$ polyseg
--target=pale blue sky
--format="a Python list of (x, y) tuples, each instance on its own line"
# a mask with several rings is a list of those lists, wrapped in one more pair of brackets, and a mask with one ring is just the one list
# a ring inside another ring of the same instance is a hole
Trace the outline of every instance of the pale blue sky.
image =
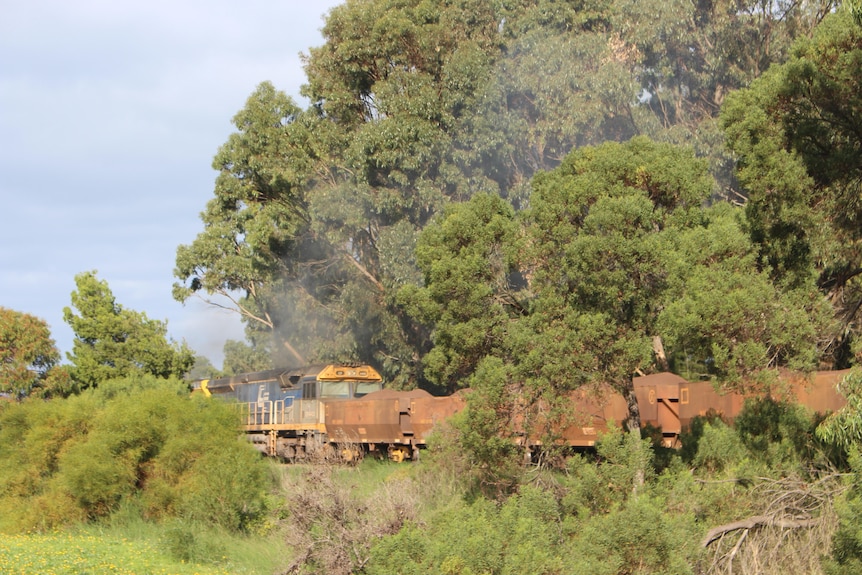
[(213, 191), (212, 157), (233, 130), (231, 119), (259, 83), (267, 80), (296, 99), (305, 80), (299, 54), (322, 43), (323, 15), (341, 1), (211, 0), (151, 0), (147, 2), (122, 2), (114, 0), (0, 0), (0, 197), (3, 211), (0, 250), (0, 305), (46, 319), (61, 352), (71, 351), (72, 332), (62, 319), (62, 308), (69, 305), (75, 274), (94, 269), (110, 286), (119, 304), (168, 323), (169, 334), (220, 364), (223, 340), (243, 338), (241, 326), (233, 316), (190, 300), (185, 306), (171, 299), (176, 246), (190, 243), (202, 228), (199, 215)]

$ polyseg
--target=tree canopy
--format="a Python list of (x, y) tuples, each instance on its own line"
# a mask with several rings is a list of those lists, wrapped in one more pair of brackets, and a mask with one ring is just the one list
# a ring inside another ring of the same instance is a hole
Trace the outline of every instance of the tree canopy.
[(17, 398), (29, 395), (33, 388), (45, 382), (51, 369), (59, 363), (60, 355), (52, 338), (47, 323), (43, 320), (26, 313), (0, 307), (0, 393), (9, 394)]
[(547, 0), (432, 2), (425, 0), (349, 1), (331, 10), (322, 31), (326, 42), (305, 56), (307, 110), (302, 109), (267, 82), (260, 85), (234, 120), (237, 131), (219, 151), (213, 165), (219, 172), (214, 196), (203, 215), (204, 229), (192, 244), (178, 248), (175, 298), (215, 294), (245, 317), (251, 343), (268, 350), (279, 364), (351, 358), (375, 363), (395, 385), (414, 385), (423, 378), (422, 357), (433, 347), (427, 327), (405, 312), (396, 294), (405, 285), (422, 285), (414, 249), (419, 233), (451, 202), (462, 202), (477, 194), (494, 194), (520, 209), (530, 206), (533, 174), (556, 167), (572, 149), (645, 134), (655, 139), (692, 145), (720, 177), (709, 192), (721, 196), (746, 193), (736, 189), (714, 120), (726, 95), (785, 58), (793, 39), (810, 31), (835, 5), (830, 1), (765, 4), (761, 2), (551, 2)]
[(862, 216), (862, 151), (859, 144), (862, 122), (862, 30), (849, 12), (842, 9), (823, 21), (810, 39), (801, 39), (787, 62), (771, 69), (748, 88), (730, 96), (721, 116), (730, 148), (739, 156), (739, 178), (750, 192), (746, 213), (752, 236), (759, 246), (761, 263), (778, 282), (795, 285), (816, 274), (818, 284), (834, 306), (838, 321), (832, 333), (823, 334), (834, 365), (844, 367), (851, 358), (853, 337), (859, 330), (862, 290), (860, 282), (862, 232), (859, 223)]
[(188, 347), (168, 340), (166, 322), (150, 319), (143, 313), (127, 309), (117, 303), (106, 281), (97, 279), (96, 272), (85, 272), (75, 276), (76, 290), (71, 293), (72, 307), (64, 308), (64, 319), (71, 327), (75, 335), (72, 352), (67, 354), (71, 367), (71, 378), (82, 388), (96, 387), (104, 381), (137, 374), (148, 374), (165, 378), (172, 377), (181, 378), (189, 371), (194, 363), (194, 355)]

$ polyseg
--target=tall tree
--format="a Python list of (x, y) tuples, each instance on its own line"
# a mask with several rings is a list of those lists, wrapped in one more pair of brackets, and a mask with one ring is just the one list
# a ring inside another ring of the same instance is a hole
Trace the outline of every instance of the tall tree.
[[(246, 319), (252, 331), (278, 329), (281, 319), (278, 303), (280, 294), (288, 289), (285, 284), (302, 276), (309, 260), (325, 259), (326, 246), (319, 243), (310, 232), (307, 205), (302, 187), (309, 174), (311, 160), (303, 141), (308, 135), (302, 122), (296, 122), (300, 110), (289, 97), (265, 82), (249, 97), (244, 108), (232, 119), (239, 132), (231, 135), (215, 157), (212, 165), (219, 172), (214, 195), (201, 215), (205, 228), (192, 243), (178, 247), (175, 274), (182, 281), (174, 285), (174, 297), (181, 302), (192, 296), (204, 294), (206, 301), (219, 305), (222, 300)], [(286, 337), (284, 342), (298, 364), (304, 362), (301, 354)], [(209, 299), (212, 294), (224, 299)]]
[(431, 224), (422, 234), (416, 249), (418, 265), (424, 272), (424, 286), (407, 285), (400, 290), (398, 298), (407, 311), (425, 324), (434, 328), (431, 336), (434, 346), (423, 359), (424, 376), (441, 390), (449, 393), (468, 385), (468, 377), (474, 373), (482, 359), (490, 355), (503, 355), (512, 321), (525, 312), (525, 281), (517, 272), (520, 229), (513, 208), (504, 200), (494, 194), (477, 194), (467, 202), (450, 205), (439, 223)]
[(829, 337), (828, 354), (838, 367), (850, 361), (853, 337), (859, 332), (862, 303), (862, 227), (862, 203), (859, 192), (862, 181), (862, 150), (859, 145), (862, 126), (862, 31), (849, 12), (842, 10), (826, 18), (812, 37), (798, 42), (788, 63), (771, 69), (748, 88), (729, 97), (721, 117), (730, 147), (739, 156), (739, 178), (749, 191), (750, 199), (746, 206), (752, 237), (760, 247), (761, 263), (778, 283), (798, 285), (817, 275), (818, 284), (834, 306), (839, 323)]
[(450, 202), (460, 202), (482, 192), (500, 195), (518, 209), (530, 206), (530, 179), (537, 171), (554, 169), (572, 148), (628, 139), (637, 134), (696, 145), (699, 154), (713, 156), (716, 168), (727, 168), (719, 133), (710, 124), (725, 94), (783, 56), (786, 39), (806, 30), (828, 1), (782, 3), (577, 1), (532, 0), (432, 2), (428, 0), (351, 0), (331, 10), (323, 30), (325, 45), (311, 49), (304, 62), (308, 81), (302, 92), (312, 103), (304, 112), (266, 83), (260, 86), (235, 120), (238, 129), (216, 157), (216, 196), (204, 214), (204, 230), (191, 246), (182, 246), (177, 254), (178, 300), (193, 294), (218, 293), (231, 298), (253, 332), (255, 325), (276, 336), (270, 352), (289, 360), (352, 357), (375, 363), (391, 381), (406, 385), (420, 377), (420, 360), (430, 347), (427, 330), (404, 312), (395, 295), (403, 285), (422, 283), (413, 253), (418, 234)]
[(557, 170), (535, 177), (529, 226), (532, 249), (528, 266), (534, 270), (532, 285), (536, 295), (531, 319), (538, 343), (527, 359), (539, 375), (532, 383), (555, 394), (593, 379), (607, 382), (626, 397), (631, 413), (629, 425), (638, 428), (638, 412), (631, 378), (639, 371), (649, 371), (653, 362), (653, 336), (657, 335), (656, 323), (668, 284), (664, 232), (668, 227), (694, 225), (702, 203), (712, 188), (704, 164), (685, 150), (637, 138), (623, 145), (611, 144), (574, 151)]
[(82, 388), (95, 387), (105, 381), (138, 373), (149, 374), (164, 378), (171, 377), (182, 378), (191, 368), (194, 363), (194, 354), (185, 344), (178, 344), (168, 339), (166, 322), (151, 320), (143, 313), (126, 309), (117, 303), (106, 281), (98, 279), (95, 272), (85, 272), (75, 276), (76, 290), (71, 294), (72, 307), (63, 308), (64, 319), (71, 327), (75, 335), (72, 352), (66, 355), (72, 364), (71, 373), (72, 379)]
[(50, 334), (49, 327), (45, 321), (32, 315), (6, 308), (0, 307), (0, 392), (9, 394), (17, 398), (29, 395), (33, 388), (43, 384), (52, 368), (59, 362), (60, 355)]

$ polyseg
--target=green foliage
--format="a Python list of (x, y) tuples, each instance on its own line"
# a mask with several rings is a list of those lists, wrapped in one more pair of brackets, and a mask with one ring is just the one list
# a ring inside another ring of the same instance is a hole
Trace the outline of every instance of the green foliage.
[(824, 570), (827, 575), (857, 575), (862, 574), (862, 533), (859, 528), (862, 517), (862, 484), (860, 474), (862, 467), (862, 460), (858, 447), (855, 445), (850, 448), (851, 454), (850, 463), (853, 474), (850, 488), (839, 499), (836, 503), (836, 510), (838, 515), (839, 527), (833, 539), (829, 556), (823, 559)]
[(619, 573), (644, 574), (689, 574), (695, 572), (686, 560), (686, 547), (691, 547), (684, 536), (685, 530), (693, 526), (688, 521), (676, 521), (663, 513), (662, 502), (645, 496), (631, 498), (621, 509), (606, 515), (596, 515), (587, 523), (576, 543), (574, 569), (570, 572), (579, 574), (614, 575)]
[(687, 463), (692, 463), (698, 451), (700, 440), (703, 438), (707, 424), (713, 427), (722, 426), (726, 427), (726, 424), (718, 413), (713, 410), (711, 410), (704, 415), (698, 416), (692, 419), (691, 423), (681, 431), (680, 436), (681, 447), (679, 453), (681, 460)]
[(860, 78), (862, 74), (862, 27), (855, 24), (847, 10), (839, 10), (825, 18), (811, 38), (803, 38), (795, 45), (790, 59), (783, 65), (773, 67), (747, 89), (731, 95), (721, 115), (729, 146), (740, 158), (739, 178), (751, 192), (746, 209), (752, 237), (760, 248), (760, 257), (774, 278), (791, 285), (807, 285), (816, 276), (820, 289), (827, 294), (840, 320), (824, 338), (828, 344), (827, 351), (839, 366), (848, 364), (850, 344), (858, 327), (857, 306), (860, 296), (859, 218), (862, 214), (858, 191), (862, 172), (862, 158), (857, 141), (860, 128)]
[(69, 307), (64, 308), (64, 319), (74, 331), (73, 351), (68, 356), (72, 364), (70, 371), (71, 378), (82, 388), (95, 387), (107, 380), (133, 375), (149, 374), (164, 378), (181, 377), (190, 369), (194, 361), (193, 354), (188, 347), (168, 340), (166, 323), (148, 319), (145, 314), (126, 309), (117, 303), (106, 281), (97, 279), (94, 271), (76, 275), (76, 290), (72, 294), (72, 305), (77, 314)]
[(535, 334), (529, 346), (537, 352), (525, 360), (527, 371), (542, 374), (531, 383), (542, 390), (542, 394), (550, 398), (590, 380), (604, 381), (626, 396), (631, 396), (631, 375), (638, 370), (648, 369), (652, 362), (652, 337), (668, 285), (665, 237), (667, 228), (687, 226), (711, 188), (705, 164), (686, 150), (638, 137), (624, 144), (610, 144), (577, 150), (568, 156), (557, 170), (536, 176), (527, 225), (530, 249), (526, 266), (533, 271), (532, 288), (534, 295), (529, 322)]
[(858, 445), (862, 439), (862, 373), (857, 369), (853, 369), (838, 386), (838, 391), (846, 398), (847, 402), (843, 408), (829, 416), (816, 430), (817, 436), (825, 442), (837, 445), (848, 450)]
[(736, 381), (754, 371), (773, 366), (787, 366), (794, 370), (810, 369), (816, 365), (818, 336), (830, 323), (828, 305), (819, 298), (812, 283), (808, 289), (786, 290), (773, 284), (767, 273), (758, 270), (756, 249), (745, 232), (741, 211), (725, 203), (702, 211), (700, 225), (671, 232), (666, 245), (670, 256), (669, 290), (665, 298), (666, 304), (658, 319), (658, 328), (666, 347), (674, 357), (676, 368), (696, 376), (710, 374), (725, 380)]
[(400, 290), (398, 298), (408, 313), (434, 328), (431, 338), (435, 347), (424, 357), (425, 377), (443, 390), (450, 392), (465, 385), (467, 376), (473, 373), (483, 357), (498, 352), (504, 344), (509, 322), (523, 310), (514, 270), (518, 238), (518, 229), (513, 210), (509, 204), (495, 195), (479, 194), (466, 203), (450, 205), (441, 221), (428, 226), (419, 239), (416, 250), (417, 262), (425, 274), (424, 288), (408, 284)]
[(224, 546), (210, 529), (205, 528), (203, 524), (189, 521), (174, 520), (166, 524), (161, 544), (171, 557), (183, 563), (208, 564), (218, 563), (225, 556), (226, 550)]
[(482, 361), (471, 379), (473, 389), (467, 397), (467, 407), (452, 420), (460, 432), (458, 441), (463, 450), (470, 455), (472, 473), (480, 491), (498, 498), (507, 494), (516, 487), (523, 472), (522, 464), (523, 454), (516, 444), (516, 417), (517, 389), (513, 387), (511, 368), (505, 365), (497, 358), (489, 357)]
[(624, 432), (618, 428), (614, 428), (599, 439), (596, 448), (596, 458), (576, 455), (568, 460), (567, 471), (571, 478), (567, 483), (567, 492), (562, 501), (563, 508), (575, 518), (585, 519), (593, 515), (607, 513), (621, 505), (631, 496), (637, 493), (644, 483), (653, 480), (652, 451), (648, 442), (639, 439), (633, 434)]
[(227, 340), (224, 345), (223, 373), (227, 375), (236, 375), (244, 373), (251, 373), (274, 368), (272, 358), (267, 347), (249, 345), (243, 342), (232, 340)]
[(16, 399), (29, 395), (35, 387), (44, 387), (52, 368), (59, 362), (60, 357), (46, 322), (31, 315), (0, 307), (0, 393), (9, 394)]
[(729, 427), (719, 420), (714, 423), (706, 422), (703, 426), (695, 455), (691, 463), (709, 473), (718, 473), (731, 468), (739, 464), (745, 456), (745, 445), (733, 428)]
[[(393, 537), (384, 539), (376, 546), (368, 569), (373, 573), (395, 570), (406, 573), (441, 572), (469, 573), (540, 572), (600, 573), (693, 573), (703, 566), (699, 542), (706, 529), (760, 513), (765, 507), (764, 494), (786, 472), (796, 473), (812, 464), (807, 450), (788, 451), (788, 437), (812, 424), (799, 412), (748, 407), (745, 436), (717, 420), (700, 427), (697, 456), (688, 463), (673, 458), (660, 475), (653, 473), (649, 447), (628, 434), (617, 431), (603, 437), (594, 455), (570, 458), (566, 474), (535, 474), (535, 487), (523, 485), (492, 513), (485, 500), (472, 498), (470, 505), (455, 506), (426, 519), (423, 525), (408, 525)], [(453, 542), (450, 535), (458, 526), (463, 534), (485, 529), (486, 547), (471, 548), (469, 536)], [(771, 421), (759, 425), (764, 428), (780, 427), (777, 433), (751, 429), (759, 414)], [(515, 512), (519, 505), (531, 510), (529, 522)], [(641, 484), (636, 477), (641, 469), (648, 470)], [(751, 489), (755, 479), (765, 482), (760, 489)], [(542, 544), (521, 545), (528, 539)], [(748, 448), (754, 438), (763, 442)]]
[(469, 504), (454, 504), (435, 515), (427, 530), (423, 530), (413, 523), (406, 525), (397, 535), (385, 538), (373, 548), (370, 562), (366, 570), (369, 574), (404, 573), (490, 574), (553, 573), (563, 569), (564, 540), (560, 528), (560, 513), (557, 503), (551, 493), (532, 487), (524, 487), (519, 494), (513, 496), (499, 507), (485, 499), (479, 499)]
[(857, 25), (862, 26), (862, 4), (859, 3), (858, 0), (849, 0), (843, 4), (850, 13)]
[(237, 440), (237, 418), (229, 406), (199, 398), (189, 398), (186, 385), (149, 376), (106, 382), (98, 388), (72, 398), (7, 406), (0, 413), (0, 507), (3, 511), (0, 527), (3, 531), (49, 529), (87, 519), (104, 518), (121, 509), (139, 508), (144, 516), (153, 518), (179, 516), (236, 531), (248, 528), (265, 510), (264, 498), (269, 479), (264, 463), (250, 446)]
[(806, 408), (792, 403), (777, 401), (770, 398), (761, 398), (747, 401), (741, 413), (734, 421), (734, 427), (742, 441), (752, 455), (773, 469), (787, 469), (797, 465), (804, 467), (814, 462), (822, 464), (816, 457), (823, 451), (814, 434), (817, 422)]

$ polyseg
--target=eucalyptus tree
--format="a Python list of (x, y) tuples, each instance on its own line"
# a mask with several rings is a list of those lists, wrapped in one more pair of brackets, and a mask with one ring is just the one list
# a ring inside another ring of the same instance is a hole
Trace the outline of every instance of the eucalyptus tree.
[[(394, 295), (402, 285), (420, 285), (422, 278), (412, 254), (417, 235), (448, 202), (466, 200), (476, 194), (497, 194), (520, 206), (528, 204), (528, 180), (536, 170), (552, 168), (575, 145), (594, 142), (606, 136), (604, 117), (635, 101), (636, 87), (619, 79), (619, 68), (601, 67), (609, 51), (604, 31), (593, 25), (605, 17), (575, 5), (552, 6), (543, 1), (540, 7), (472, 0), (450, 3), (378, 0), (367, 2), (349, 2), (332, 10), (323, 31), (327, 43), (310, 51), (305, 63), (309, 82), (304, 91), (327, 130), (327, 177), (308, 187), (307, 196), (312, 226), (343, 258), (346, 280), (337, 286), (342, 317), (351, 319), (351, 333), (377, 339), (366, 349), (390, 374), (417, 379), (421, 356), (431, 347), (427, 331), (402, 309)], [(635, 132), (629, 124), (615, 136), (628, 137)], [(549, 8), (559, 11), (547, 19), (542, 12)], [(363, 338), (352, 339), (357, 350)]]
[(401, 287), (424, 281), (413, 252), (419, 232), (451, 202), (463, 202), (477, 194), (497, 194), (519, 209), (530, 206), (530, 180), (537, 171), (554, 169), (571, 149), (646, 134), (668, 141), (685, 141), (726, 168), (719, 134), (710, 124), (725, 94), (783, 57), (786, 39), (806, 30), (830, 2), (751, 3), (512, 0), (501, 1), (351, 0), (331, 10), (323, 27), (324, 45), (310, 49), (304, 61), (307, 82), (302, 91), (312, 104), (304, 111), (268, 84), (261, 85), (234, 120), (238, 130), (220, 150), (213, 166), (220, 172), (214, 196), (203, 215), (204, 230), (191, 245), (178, 249), (175, 298), (221, 294), (223, 303), (243, 314), (251, 338), (285, 362), (350, 357), (373, 362), (400, 385), (418, 381), (423, 357), (432, 346), (429, 328), (405, 312), (396, 295)]
[[(249, 97), (244, 108), (232, 119), (237, 130), (220, 149), (212, 164), (218, 172), (214, 196), (201, 215), (205, 228), (190, 245), (180, 246), (177, 251), (175, 274), (181, 281), (174, 285), (174, 297), (182, 302), (195, 294), (216, 305), (224, 305), (240, 313), (247, 321), (250, 331), (273, 331), (279, 329), (281, 318), (279, 304), (289, 281), (301, 278), (315, 261), (326, 259), (327, 244), (317, 241), (311, 230), (307, 203), (303, 186), (312, 175), (313, 156), (305, 142), (310, 136), (307, 124), (297, 120), (302, 112), (289, 97), (265, 82)], [(301, 352), (285, 337), (284, 342), (298, 364), (303, 362)]]

